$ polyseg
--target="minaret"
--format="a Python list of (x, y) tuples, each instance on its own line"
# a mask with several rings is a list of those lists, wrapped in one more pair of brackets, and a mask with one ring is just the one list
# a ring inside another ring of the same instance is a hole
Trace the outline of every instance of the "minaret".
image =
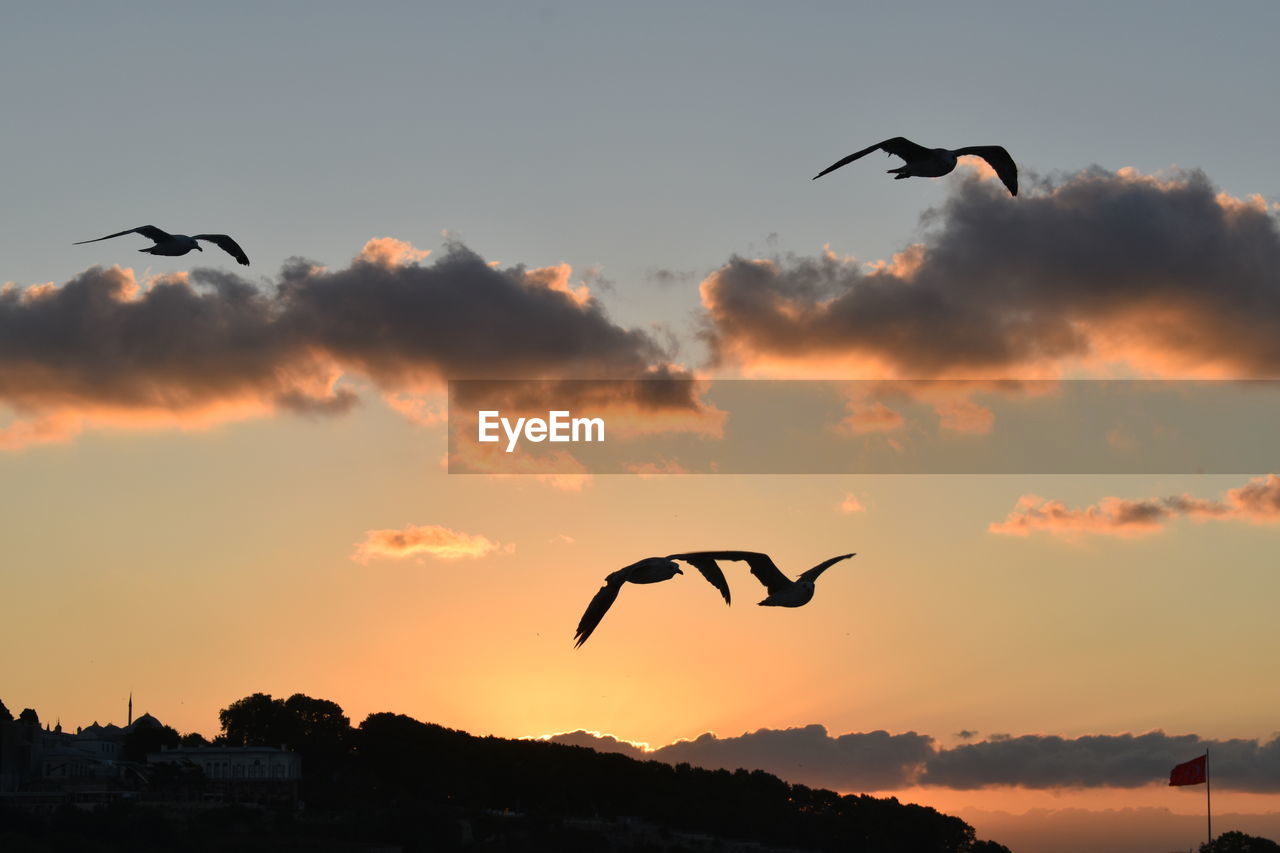
[(131, 690), (129, 694), (128, 705), (128, 718), (127, 725), (132, 725), (132, 695)]

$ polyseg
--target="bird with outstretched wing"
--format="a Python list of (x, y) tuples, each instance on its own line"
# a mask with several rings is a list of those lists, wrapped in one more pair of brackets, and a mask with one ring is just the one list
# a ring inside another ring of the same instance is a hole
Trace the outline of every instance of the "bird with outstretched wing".
[(887, 171), (898, 179), (917, 176), (922, 177), (938, 177), (950, 173), (956, 166), (959, 156), (976, 156), (982, 158), (993, 170), (1014, 197), (1018, 192), (1018, 175), (1016, 163), (1004, 147), (991, 145), (971, 146), (958, 149), (926, 148), (903, 137), (895, 137), (864, 148), (837, 161), (814, 176), (815, 180), (876, 150), (882, 150), (905, 161), (903, 166)]

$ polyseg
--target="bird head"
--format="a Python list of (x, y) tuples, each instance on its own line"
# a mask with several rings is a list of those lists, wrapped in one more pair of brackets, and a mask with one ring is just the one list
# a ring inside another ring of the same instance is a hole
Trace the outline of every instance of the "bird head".
[(654, 567), (669, 570), (676, 574), (684, 574), (676, 561), (667, 557), (652, 557), (642, 561)]
[(678, 562), (668, 557), (653, 557), (652, 560), (655, 567), (660, 567), (665, 570), (672, 572), (672, 577), (676, 574), (683, 574), (682, 570), (679, 566)]

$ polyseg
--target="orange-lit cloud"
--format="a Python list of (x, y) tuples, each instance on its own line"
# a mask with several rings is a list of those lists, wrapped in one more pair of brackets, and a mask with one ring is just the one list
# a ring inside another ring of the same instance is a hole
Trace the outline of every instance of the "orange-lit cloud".
[(28, 419), (18, 419), (0, 428), (0, 451), (8, 451), (19, 450), (34, 445), (65, 442), (79, 434), (83, 428), (83, 419), (72, 414), (62, 413), (47, 413)]
[[(933, 430), (933, 424), (926, 424), (916, 413), (911, 419), (884, 401), (900, 406), (904, 403), (926, 403), (932, 407), (938, 431), (985, 435), (993, 430), (996, 418), (993, 410), (971, 399), (976, 394), (1035, 397), (1057, 393), (1060, 384), (1054, 381), (994, 380), (969, 380), (852, 381), (841, 384), (840, 391), (846, 398), (845, 409), (849, 413), (834, 426), (835, 433), (850, 436), (861, 436), (873, 433), (916, 433)], [(896, 439), (888, 439), (889, 443), (902, 448), (902, 443)]]
[(1117, 426), (1108, 431), (1106, 435), (1106, 439), (1109, 446), (1120, 452), (1132, 452), (1138, 449), (1139, 444), (1136, 438), (1127, 430), (1122, 426)]
[(855, 514), (865, 512), (867, 507), (851, 492), (848, 492), (843, 498), (839, 506), (840, 511), (847, 514)]
[(343, 411), (356, 401), (353, 393), (338, 386), (340, 371), (326, 354), (280, 331), (275, 303), (251, 286), (226, 275), (203, 270), (209, 292), (197, 292), (183, 275), (165, 276), (141, 288), (131, 269), (94, 267), (60, 287), (8, 288), (0, 294), (0, 401), (18, 414), (20, 420), (34, 424), (51, 417), (65, 424), (80, 420), (82, 424), (105, 418), (125, 426), (130, 414), (147, 424), (164, 418), (206, 420), (221, 408), (231, 417), (249, 410)]
[(869, 403), (858, 400), (853, 400), (846, 404), (849, 414), (841, 420), (837, 426), (837, 431), (858, 435), (873, 432), (887, 432), (901, 429), (905, 423), (904, 416), (879, 401)]
[(285, 268), (280, 286), (285, 325), (313, 346), (320, 347), (345, 369), (368, 377), (385, 390), (400, 390), (446, 379), (464, 379), (637, 377), (666, 362), (664, 347), (644, 332), (621, 328), (610, 321), (599, 304), (566, 284), (566, 269), (528, 270), (521, 266), (497, 269), (460, 244), (453, 243), (429, 265), (413, 263), (388, 267), (359, 262), (344, 270), (317, 272), (310, 269)]
[(423, 424), (435, 417), (417, 396), (439, 390), (445, 378), (678, 377), (689, 374), (670, 364), (666, 348), (647, 333), (614, 325), (584, 286), (571, 286), (568, 265), (542, 269), (494, 268), (461, 245), (452, 244), (430, 265), (421, 264), (428, 254), (393, 238), (375, 238), (346, 269), (329, 270), (304, 261), (289, 262), (268, 290), (228, 273), (205, 269), (138, 282), (132, 269), (92, 267), (63, 285), (0, 288), (0, 450), (69, 439), (87, 427), (203, 423), (289, 411), (315, 415), (344, 412), (358, 402), (344, 378), (371, 381), (395, 410)]
[(989, 409), (969, 400), (952, 400), (938, 403), (934, 409), (940, 417), (940, 429), (973, 434), (986, 434), (991, 432), (995, 419), (994, 413)]
[(1049, 500), (1035, 495), (1024, 495), (1018, 501), (1016, 507), (1003, 522), (993, 522), (988, 527), (989, 532), (1006, 535), (1026, 536), (1037, 529), (1065, 536), (1083, 533), (1091, 533), (1127, 537), (1135, 537), (1158, 532), (1170, 512), (1158, 501), (1133, 501), (1110, 497), (1102, 499), (1098, 504), (1079, 509), (1068, 508), (1062, 501)]
[(443, 559), (478, 558), (497, 551), (512, 551), (514, 546), (496, 543), (483, 536), (456, 531), (439, 525), (419, 526), (411, 524), (400, 530), (392, 529), (369, 530), (362, 541), (358, 543), (350, 559), (366, 565), (371, 559), (380, 558), (404, 559), (410, 557), (428, 556)]
[(0, 426), (0, 451), (14, 451), (37, 445), (70, 441), (86, 430), (168, 430), (201, 431), (225, 423), (269, 416), (283, 409), (305, 414), (326, 414), (344, 410), (356, 400), (350, 389), (329, 386), (328, 393), (319, 390), (325, 382), (301, 382), (299, 388), (309, 389), (309, 393), (297, 390), (279, 395), (274, 400), (257, 397), (249, 393), (174, 410), (157, 407), (136, 407), (101, 405), (58, 406), (46, 408), (34, 413), (20, 410)]
[(1280, 297), (1272, 272), (1280, 266), (1280, 231), (1275, 213), (1255, 200), (1239, 201), (1218, 192), (1203, 174), (1195, 171), (1159, 177), (1094, 169), (1073, 174), (1054, 186), (1013, 199), (989, 181), (961, 181), (945, 206), (932, 214), (929, 237), (889, 264), (863, 266), (826, 252), (815, 257), (733, 258), (700, 284), (716, 363), (748, 375), (847, 378), (1050, 378), (1073, 375), (1203, 378), (1280, 376)]
[(446, 413), (442, 411), (443, 401), (441, 394), (430, 395), (407, 392), (388, 392), (383, 395), (384, 402), (392, 409), (411, 422), (420, 426), (435, 426), (446, 421)]
[(690, 474), (688, 470), (676, 460), (663, 458), (659, 460), (640, 463), (629, 463), (624, 466), (626, 471), (644, 478)]
[(1230, 514), (1259, 524), (1280, 523), (1280, 476), (1269, 474), (1265, 477), (1252, 479), (1248, 484), (1228, 491), (1225, 504), (1230, 508)]
[(957, 161), (957, 169), (970, 173), (979, 180), (994, 181), (999, 182), (999, 177), (995, 170), (983, 158), (975, 156), (967, 156)]
[(370, 239), (356, 258), (357, 262), (368, 263), (388, 268), (417, 263), (430, 255), (430, 250), (419, 250), (409, 243), (388, 237)]
[(526, 280), (536, 285), (552, 291), (563, 293), (571, 299), (577, 306), (585, 306), (592, 298), (588, 287), (584, 284), (574, 287), (571, 283), (572, 269), (570, 264), (562, 263), (554, 266), (532, 269), (525, 273)]
[(1035, 530), (1069, 538), (1084, 533), (1128, 537), (1137, 537), (1160, 531), (1168, 521), (1182, 516), (1197, 519), (1242, 520), (1258, 524), (1280, 524), (1280, 476), (1269, 474), (1227, 492), (1222, 500), (1202, 499), (1187, 495), (1132, 500), (1107, 496), (1094, 505), (1074, 510), (1061, 501), (1049, 500), (1033, 495), (1022, 495), (1014, 509), (1003, 522), (993, 522), (988, 527), (989, 532), (1006, 535), (1027, 536)]
[[(893, 255), (891, 261), (874, 261), (865, 265), (865, 272), (885, 274), (902, 279), (909, 279), (915, 276), (923, 264), (926, 256), (926, 246), (920, 242), (911, 245), (906, 249)], [(824, 246), (824, 255), (830, 257), (831, 253), (828, 248)]]

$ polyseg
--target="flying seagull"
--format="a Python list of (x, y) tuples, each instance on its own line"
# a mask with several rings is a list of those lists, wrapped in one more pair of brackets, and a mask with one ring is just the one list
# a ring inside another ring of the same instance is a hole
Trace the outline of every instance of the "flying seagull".
[(814, 180), (876, 150), (883, 150), (888, 154), (897, 156), (906, 161), (904, 166), (888, 170), (898, 180), (912, 176), (937, 177), (948, 174), (955, 168), (958, 157), (968, 155), (979, 156), (992, 167), (1013, 196), (1017, 195), (1017, 167), (1007, 150), (1000, 146), (973, 146), (952, 150), (940, 148), (929, 149), (901, 137), (895, 137), (858, 151), (836, 162), (814, 176)]
[(138, 251), (155, 255), (174, 256), (184, 255), (193, 250), (204, 251), (197, 241), (203, 240), (214, 243), (232, 256), (240, 265), (248, 265), (249, 261), (246, 254), (232, 238), (223, 234), (199, 234), (191, 236), (176, 234), (170, 234), (152, 225), (146, 225), (91, 240), (74, 243), (76, 245), (104, 240), (133, 233), (139, 234), (153, 241), (155, 245)]
[(768, 596), (757, 604), (761, 606), (799, 607), (811, 600), (814, 594), (816, 580), (828, 567), (856, 555), (851, 553), (830, 558), (804, 572), (794, 581), (785, 576), (767, 554), (747, 551), (716, 551), (682, 555), (682, 559), (692, 563), (691, 557), (702, 561), (735, 560), (748, 562), (751, 572), (766, 588)]
[(666, 557), (650, 557), (624, 567), (606, 576), (605, 582), (592, 599), (580, 620), (575, 636), (575, 648), (581, 646), (589, 637), (612, 605), (624, 583), (648, 584), (669, 580), (677, 574), (683, 574), (676, 561), (681, 559), (695, 566), (706, 579), (721, 592), (727, 605), (730, 601), (730, 592), (723, 574), (713, 559), (701, 559), (701, 555), (693, 555), (696, 560), (689, 560), (686, 555), (673, 555)]

